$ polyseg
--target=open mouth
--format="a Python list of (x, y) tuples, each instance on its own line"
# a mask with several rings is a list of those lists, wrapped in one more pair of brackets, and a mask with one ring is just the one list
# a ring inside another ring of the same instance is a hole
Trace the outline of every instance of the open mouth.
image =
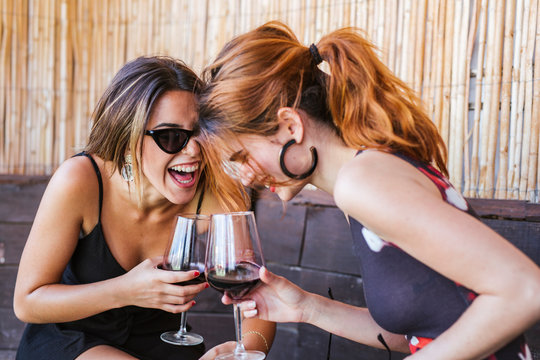
[(181, 184), (189, 184), (193, 182), (195, 178), (195, 174), (199, 167), (198, 163), (193, 165), (182, 165), (174, 166), (168, 169), (169, 174), (173, 177), (175, 181)]

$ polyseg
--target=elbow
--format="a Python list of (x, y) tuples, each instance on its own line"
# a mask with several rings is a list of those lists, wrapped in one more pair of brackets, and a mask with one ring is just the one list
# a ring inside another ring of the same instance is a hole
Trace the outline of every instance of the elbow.
[(540, 320), (540, 270), (535, 275), (529, 277), (523, 281), (520, 282), (520, 286), (515, 291), (514, 295), (514, 299), (517, 300), (517, 306), (525, 311), (530, 320), (533, 324)]
[(21, 321), (26, 323), (30, 322), (29, 316), (26, 308), (22, 303), (21, 305), (21, 301), (16, 299), (15, 297), (13, 304), (13, 308), (15, 316)]
[(32, 310), (31, 312), (32, 307), (27, 298), (27, 296), (19, 295), (15, 294), (13, 304), (13, 308), (15, 316), (21, 321), (27, 323), (36, 323), (36, 319), (32, 315)]

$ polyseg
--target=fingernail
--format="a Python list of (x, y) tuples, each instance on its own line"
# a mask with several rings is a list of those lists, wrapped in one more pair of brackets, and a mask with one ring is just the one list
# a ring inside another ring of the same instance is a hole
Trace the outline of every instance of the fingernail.
[(256, 306), (256, 302), (254, 301), (248, 301), (247, 303), (246, 301), (246, 306), (249, 308), (255, 308)]
[(257, 315), (257, 311), (255, 308), (254, 310), (244, 311), (244, 316), (249, 317), (251, 317)]
[(195, 300), (194, 302), (193, 300), (191, 305), (194, 306), (196, 304)]
[(199, 276), (200, 274), (200, 272), (199, 271), (195, 271), (194, 274), (194, 276)]
[(207, 283), (205, 284), (205, 288), (209, 288), (210, 285)]
[(270, 186), (270, 190), (271, 192), (275, 192), (275, 186)]

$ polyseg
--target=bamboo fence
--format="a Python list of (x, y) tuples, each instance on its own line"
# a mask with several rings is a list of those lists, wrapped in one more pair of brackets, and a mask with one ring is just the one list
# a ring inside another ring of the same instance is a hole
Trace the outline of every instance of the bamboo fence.
[(60, 163), (84, 146), (91, 126), (90, 115), (97, 99), (117, 70), (126, 62), (138, 56), (158, 54), (179, 57), (199, 72), (211, 60), (226, 41), (269, 20), (281, 20), (290, 25), (304, 44), (317, 42), (324, 34), (344, 26), (357, 26), (375, 44), (384, 63), (419, 94), (448, 147), (450, 177), (455, 186), (468, 197), (530, 200), (539, 203), (540, 53), (540, 0), (173, 0), (1, 0), (0, 30), (0, 174), (51, 174)]

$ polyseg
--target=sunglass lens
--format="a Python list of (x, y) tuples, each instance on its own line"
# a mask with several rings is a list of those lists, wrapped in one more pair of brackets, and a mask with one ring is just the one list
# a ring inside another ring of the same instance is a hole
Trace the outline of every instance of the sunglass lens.
[(188, 135), (187, 133), (177, 130), (169, 129), (164, 131), (160, 131), (157, 136), (159, 143), (163, 149), (170, 153), (174, 153), (178, 152), (185, 146)]

